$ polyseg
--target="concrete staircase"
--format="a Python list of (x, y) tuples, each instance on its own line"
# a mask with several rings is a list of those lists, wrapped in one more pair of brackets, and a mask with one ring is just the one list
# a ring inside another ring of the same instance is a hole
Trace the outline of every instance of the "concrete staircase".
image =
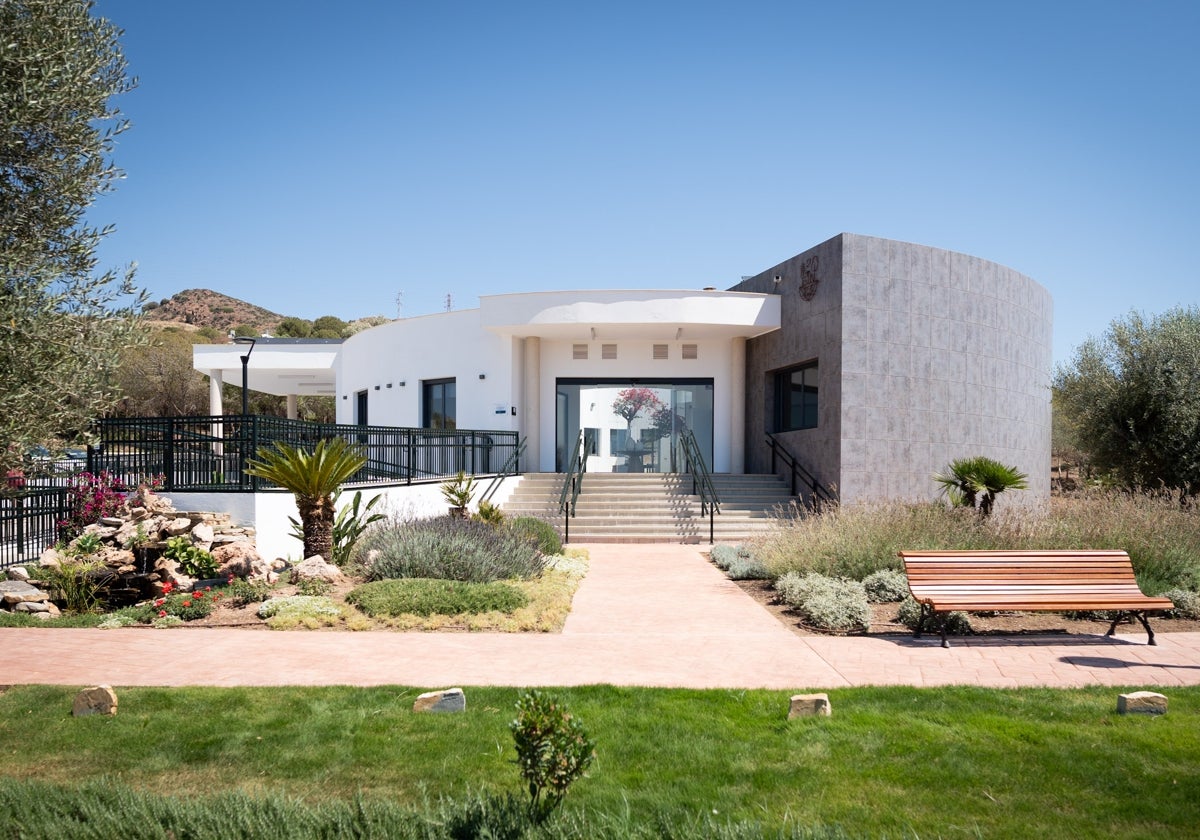
[[(691, 493), (692, 483), (689, 475), (663, 474), (586, 473), (574, 516), (569, 523), (570, 542), (709, 542), (709, 518), (701, 515), (700, 498)], [(735, 475), (719, 474), (712, 477), (722, 508), (712, 522), (716, 542), (740, 542), (769, 527), (771, 514), (778, 505), (787, 506), (792, 500), (786, 484), (774, 475)], [(526, 474), (502, 507), (507, 516), (531, 515), (551, 521), (562, 532), (565, 518), (558, 512), (560, 494), (566, 477), (562, 474)]]

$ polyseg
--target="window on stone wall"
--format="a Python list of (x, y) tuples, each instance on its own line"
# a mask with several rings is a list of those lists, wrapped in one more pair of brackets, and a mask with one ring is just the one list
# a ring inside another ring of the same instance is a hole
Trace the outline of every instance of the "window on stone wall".
[(775, 373), (775, 431), (787, 431), (816, 428), (818, 424), (818, 364), (816, 360)]

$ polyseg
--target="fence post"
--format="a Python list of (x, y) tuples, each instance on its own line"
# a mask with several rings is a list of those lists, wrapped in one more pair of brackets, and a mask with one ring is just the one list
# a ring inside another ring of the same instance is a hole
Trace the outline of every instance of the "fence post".
[(413, 432), (411, 429), (406, 432), (407, 442), (407, 449), (406, 458), (407, 462), (406, 473), (406, 485), (411, 485), (414, 465), (414, 449)]
[(175, 427), (173, 418), (167, 418), (166, 437), (164, 444), (164, 456), (163, 460), (164, 478), (164, 485), (167, 490), (173, 490), (175, 486)]

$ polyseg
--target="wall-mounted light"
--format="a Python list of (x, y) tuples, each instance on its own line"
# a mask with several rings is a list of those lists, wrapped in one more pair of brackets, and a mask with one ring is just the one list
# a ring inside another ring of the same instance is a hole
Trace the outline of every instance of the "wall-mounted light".
[(399, 387), (405, 387), (406, 385), (406, 381), (402, 380), (401, 380), (397, 383)]
[(486, 378), (486, 374), (482, 373), (480, 373), (477, 377), (481, 380), (485, 380)]
[(387, 388), (390, 389), (393, 387), (393, 384), (389, 382), (386, 385)]
[(773, 279), (774, 284), (777, 286), (781, 284), (782, 280), (782, 275), (776, 274)]

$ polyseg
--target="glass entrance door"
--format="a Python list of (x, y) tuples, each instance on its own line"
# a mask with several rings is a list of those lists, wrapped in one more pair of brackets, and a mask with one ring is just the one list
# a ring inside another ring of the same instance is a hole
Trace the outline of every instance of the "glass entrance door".
[(684, 466), (676, 462), (679, 456), (678, 440), (683, 429), (690, 429), (711, 471), (713, 444), (713, 379), (657, 380), (640, 379), (558, 379), (556, 391), (556, 463), (561, 471), (582, 431), (589, 472), (663, 473), (679, 471)]

